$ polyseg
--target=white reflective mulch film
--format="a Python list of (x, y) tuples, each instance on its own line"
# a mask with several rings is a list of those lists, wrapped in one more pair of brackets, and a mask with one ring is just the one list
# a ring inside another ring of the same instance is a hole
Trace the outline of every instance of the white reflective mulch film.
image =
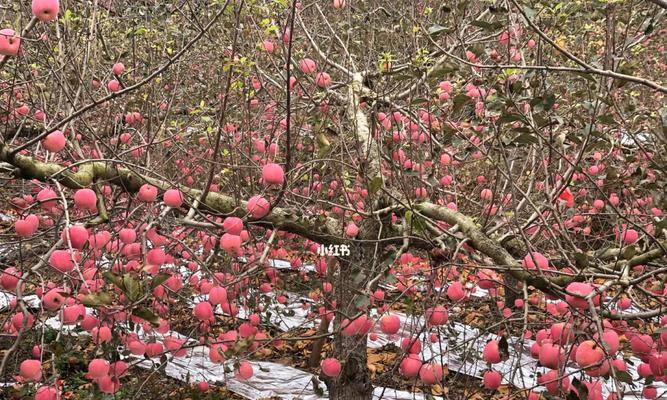
[[(171, 359), (166, 366), (165, 372), (168, 376), (183, 381), (196, 382), (204, 380), (210, 382), (225, 385), (228, 390), (250, 399), (277, 397), (288, 399), (326, 399), (326, 396), (319, 396), (315, 393), (313, 375), (309, 373), (287, 366), (275, 363), (251, 361), (253, 369), (253, 376), (247, 380), (236, 379), (233, 372), (225, 372), (225, 365), (212, 363), (208, 356), (208, 349), (204, 345), (188, 349), (186, 356)], [(143, 360), (137, 365), (143, 368), (152, 368), (157, 365), (150, 360)], [(319, 389), (322, 393), (326, 393), (326, 388), (323, 383), (319, 383)], [(227, 370), (232, 370), (232, 366), (228, 363)], [(159, 364), (158, 360), (154, 361)]]
[[(16, 295), (5, 291), (0, 291), (0, 311), (1, 311), (9, 307), (11, 301), (16, 298)], [(22, 297), (27, 307), (35, 309), (40, 307), (40, 302), (39, 298), (35, 295), (27, 295)]]

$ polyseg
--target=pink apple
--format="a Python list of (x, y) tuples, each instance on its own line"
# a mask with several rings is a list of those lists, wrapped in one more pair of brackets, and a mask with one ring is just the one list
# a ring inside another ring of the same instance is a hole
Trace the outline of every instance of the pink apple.
[(270, 163), (263, 166), (262, 172), (262, 179), (265, 184), (270, 185), (279, 185), (283, 184), (285, 178), (283, 168), (279, 165), (274, 163)]
[(383, 333), (388, 334), (395, 334), (399, 331), (400, 327), (400, 318), (395, 315), (384, 315), (380, 320), (380, 328)]
[(554, 369), (558, 369), (565, 361), (566, 356), (562, 348), (549, 342), (544, 342), (539, 348), (539, 360), (542, 365), (548, 368)]
[(124, 73), (125, 69), (125, 67), (123, 63), (117, 63), (113, 65), (112, 69), (112, 73), (116, 75), (121, 75)]
[(164, 203), (168, 206), (174, 208), (179, 208), (183, 204), (183, 200), (181, 192), (177, 189), (170, 189), (164, 192), (163, 199)]
[(574, 329), (572, 324), (561, 322), (553, 324), (550, 330), (550, 334), (555, 343), (560, 344), (572, 343), (574, 339)]
[(137, 237), (136, 232), (134, 229), (130, 228), (124, 228), (120, 230), (119, 234), (119, 238), (121, 242), (125, 244), (129, 244), (135, 242)]
[(152, 342), (154, 343), (150, 343), (145, 346), (145, 352), (148, 357), (153, 358), (162, 355), (163, 352), (164, 354), (164, 347), (162, 343), (158, 342)]
[(500, 386), (502, 377), (500, 373), (497, 371), (490, 370), (492, 371), (486, 371), (483, 376), (483, 384), (486, 389), (491, 390), (496, 390)]
[(424, 384), (429, 385), (433, 385), (441, 381), (443, 377), (443, 369), (441, 365), (436, 363), (429, 363), (424, 365), (420, 368), (419, 375), (420, 379)]
[(140, 201), (145, 202), (152, 202), (156, 200), (158, 191), (156, 187), (151, 185), (147, 183), (141, 186), (137, 196)]
[(333, 7), (336, 9), (341, 9), (345, 7), (346, 5), (346, 1), (344, 0), (333, 0)]
[(147, 252), (146, 257), (146, 262), (150, 265), (156, 265), (160, 266), (164, 264), (166, 259), (166, 254), (162, 248), (153, 248)]
[(329, 74), (325, 72), (321, 72), (316, 75), (316, 77), (315, 82), (318, 87), (323, 88), (327, 88), (331, 85), (332, 81), (332, 80)]
[(59, 152), (65, 148), (66, 143), (66, 139), (62, 131), (56, 130), (45, 137), (42, 141), (42, 146), (47, 150), (55, 153)]
[(311, 74), (316, 71), (316, 62), (309, 58), (303, 58), (299, 63), (299, 67), (302, 72), (306, 74)]
[(39, 20), (43, 22), (49, 22), (54, 20), (58, 17), (59, 7), (59, 0), (32, 0), (32, 12), (35, 17)]
[(499, 349), (499, 343), (495, 340), (490, 340), (485, 346), (483, 352), (483, 359), (488, 363), (492, 364), (501, 362), (501, 357)]
[(346, 225), (345, 234), (349, 237), (355, 237), (358, 235), (359, 231), (359, 229), (357, 225), (353, 222), (349, 222), (347, 226)]
[(631, 307), (632, 303), (632, 301), (630, 298), (626, 297), (622, 297), (622, 298), (618, 300), (617, 305), (620, 310), (626, 310)]
[(57, 270), (63, 273), (71, 272), (74, 268), (74, 264), (71, 258), (71, 254), (69, 250), (54, 250), (49, 258), (49, 262), (52, 267)]
[(262, 218), (268, 214), (269, 212), (270, 203), (266, 199), (260, 195), (257, 195), (250, 198), (247, 203), (247, 211), (251, 214), (253, 218), (258, 219)]
[(622, 231), (621, 235), (622, 241), (623, 239), (624, 244), (629, 245), (633, 244), (638, 240), (638, 236), (639, 236), (637, 231), (633, 229), (626, 229)]
[(426, 310), (425, 315), (427, 319), (429, 324), (435, 326), (440, 326), (445, 324), (448, 320), (448, 313), (447, 309), (443, 306), (438, 305), (438, 306), (433, 307)]
[(216, 286), (210, 289), (209, 296), (209, 302), (213, 305), (223, 304), (228, 302), (227, 291), (224, 287)]
[(465, 293), (462, 285), (461, 282), (456, 281), (449, 285), (447, 289), (447, 295), (450, 300), (454, 302), (457, 302), (465, 298)]
[(480, 192), (480, 196), (481, 200), (486, 201), (491, 201), (493, 197), (493, 192), (489, 189), (484, 189)]
[(89, 236), (87, 229), (82, 225), (72, 225), (67, 229), (63, 230), (61, 234), (61, 238), (65, 244), (67, 241), (67, 235), (73, 248), (82, 250), (85, 244), (87, 243)]
[(642, 396), (647, 399), (656, 399), (658, 395), (657, 389), (656, 387), (652, 385), (648, 385), (643, 388), (642, 392)]
[(422, 366), (422, 361), (420, 360), (418, 355), (414, 354), (408, 354), (401, 362), (399, 368), (399, 372), (404, 376), (409, 378), (418, 376), (420, 370)]
[[(567, 292), (572, 293), (565, 296), (567, 302), (573, 307), (581, 309), (586, 309), (589, 307), (588, 303), (584, 298), (594, 291), (593, 285), (583, 282), (571, 282), (566, 288)], [(595, 296), (593, 299), (593, 303), (597, 305), (599, 302), (600, 296)]]
[(329, 377), (337, 377), (340, 373), (342, 368), (340, 362), (335, 358), (324, 358), (321, 363), (321, 367), (323, 374)]
[(34, 400), (56, 400), (60, 397), (59, 392), (56, 388), (49, 386), (42, 386), (37, 389), (35, 395)]
[(107, 84), (107, 89), (111, 92), (115, 92), (119, 91), (120, 87), (120, 83), (118, 80), (112, 79), (114, 80), (110, 80)]
[(630, 341), (630, 346), (632, 350), (635, 354), (639, 356), (643, 356), (649, 354), (653, 348), (654, 342), (650, 335), (644, 334), (639, 334), (637, 335), (633, 335)]
[(523, 260), (523, 264), (524, 268), (533, 270), (537, 268), (541, 270), (545, 270), (549, 269), (549, 262), (547, 258), (541, 253), (537, 252), (531, 252), (525, 256)]
[(242, 361), (244, 362), (241, 362), (235, 376), (239, 379), (242, 380), (246, 380), (250, 379), (253, 375), (253, 369), (252, 365), (248, 362), (246, 361)]
[(200, 321), (205, 322), (213, 321), (215, 319), (212, 304), (206, 301), (203, 301), (196, 304), (194, 308), (194, 314)]
[(581, 343), (577, 348), (575, 359), (576, 363), (582, 368), (586, 368), (594, 366), (602, 361), (604, 357), (604, 351), (594, 340), (588, 340)]
[(84, 188), (76, 191), (74, 195), (74, 204), (76, 208), (84, 210), (88, 210), (92, 211), (96, 209), (97, 197), (95, 192), (91, 189)]
[(21, 274), (16, 268), (12, 267), (6, 267), (0, 276), (0, 286), (4, 289), (8, 291), (14, 291), (18, 284)]
[(243, 228), (243, 219), (236, 217), (226, 217), (223, 222), (223, 227), (226, 232), (233, 235), (240, 235)]
[(547, 390), (550, 394), (555, 395), (559, 394), (559, 392), (561, 389), (564, 393), (569, 391), (570, 384), (570, 380), (568, 376), (563, 377), (560, 375), (558, 370), (552, 370), (554, 369), (548, 371), (542, 375), (538, 378), (538, 383), (543, 384)]
[(29, 237), (33, 235), (37, 230), (39, 226), (39, 220), (37, 216), (30, 214), (26, 218), (17, 220), (15, 223), (15, 230), (18, 236), (23, 237)]
[(17, 56), (20, 46), (21, 40), (20, 36), (12, 29), (7, 28), (0, 30), (0, 55), (11, 56)]
[(231, 255), (237, 255), (241, 249), (242, 242), (240, 236), (228, 233), (224, 233), (220, 240), (220, 246), (223, 250)]
[(41, 203), (42, 208), (48, 210), (54, 208), (57, 204), (58, 197), (56, 192), (47, 187), (39, 191), (35, 199), (36, 200)]
[(93, 379), (98, 379), (108, 375), (110, 368), (110, 364), (107, 360), (101, 359), (94, 359), (89, 362), (88, 367), (88, 375)]
[(274, 44), (272, 41), (266, 40), (264, 42), (263, 40), (262, 46), (265, 51), (270, 54), (273, 53), (274, 49)]
[(20, 365), (20, 370), (19, 374), (25, 381), (32, 382), (36, 382), (42, 379), (42, 371), (41, 362), (38, 360), (32, 360), (24, 360)]

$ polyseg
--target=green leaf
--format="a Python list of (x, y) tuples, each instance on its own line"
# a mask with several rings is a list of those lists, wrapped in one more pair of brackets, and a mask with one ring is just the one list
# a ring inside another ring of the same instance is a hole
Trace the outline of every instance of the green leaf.
[(457, 94), (453, 99), (453, 108), (451, 112), (456, 113), (462, 109), (462, 108), (465, 104), (470, 102), (470, 98), (464, 94)]
[(150, 323), (154, 326), (159, 326), (159, 317), (154, 313), (150, 310), (144, 307), (133, 310), (132, 314)]
[(430, 78), (434, 80), (439, 80), (443, 78), (447, 75), (449, 75), (458, 70), (457, 66), (452, 64), (447, 64), (449, 65), (444, 65), (436, 70), (432, 70), (430, 74)]
[(592, 83), (596, 83), (596, 82), (595, 78), (592, 77), (590, 73), (582, 72), (573, 72), (577, 75)]
[(513, 122), (522, 120), (522, 119), (521, 115), (515, 114), (503, 114), (497, 121), (499, 124)]
[(363, 282), (366, 277), (366, 274), (362, 273), (364, 272), (360, 270), (352, 276), (354, 285), (358, 285), (362, 282)]
[(532, 20), (536, 15), (537, 13), (535, 10), (530, 7), (526, 5), (524, 5), (523, 8), (524, 12), (528, 18)]
[(130, 301), (134, 301), (138, 300), (141, 294), (141, 288), (139, 282), (130, 275), (126, 274), (123, 278), (123, 282), (125, 293), (128, 297)]
[(632, 385), (634, 381), (633, 377), (626, 371), (616, 370), (615, 373), (617, 379), (622, 382)]
[(550, 111), (554, 105), (556, 101), (556, 96), (553, 94), (547, 94), (543, 99), (543, 109), (546, 111)]
[(110, 294), (103, 292), (96, 293), (92, 293), (84, 296), (81, 303), (85, 306), (94, 308), (99, 307), (106, 306), (111, 304), (113, 300)]
[(627, 246), (623, 251), (623, 258), (626, 260), (628, 260), (635, 256), (637, 252), (636, 248), (633, 246)]
[(359, 309), (363, 309), (370, 305), (370, 298), (367, 296), (358, 296), (355, 300), (354, 302), (355, 306)]
[(415, 231), (420, 233), (424, 233), (428, 232), (427, 227), (426, 221), (424, 219), (417, 215), (417, 216), (413, 217), (413, 223), (412, 227)]
[(375, 195), (379, 190), (382, 186), (383, 181), (381, 176), (375, 176), (371, 181), (369, 187), (369, 191), (371, 195)]
[(499, 351), (502, 360), (506, 360), (509, 359), (509, 344), (505, 336), (502, 336), (499, 341)]
[(108, 282), (113, 284), (122, 290), (124, 288), (122, 280), (122, 277), (113, 273), (110, 271), (105, 271), (103, 274), (103, 278)]
[(609, 114), (606, 114), (599, 117), (598, 116), (598, 121), (609, 125), (616, 125), (616, 121), (613, 116)]
[(500, 29), (502, 27), (502, 23), (500, 22), (489, 23), (489, 22), (478, 20), (476, 20), (472, 22), (471, 21), (470, 25), (482, 28), (482, 29), (491, 31), (494, 30)]
[(405, 214), (405, 220), (407, 225), (410, 226), (411, 226), (412, 222), (412, 218), (413, 214), (412, 212), (408, 210)]
[(392, 77), (394, 78), (392, 79), (400, 81), (409, 80), (415, 79), (413, 78), (415, 77), (409, 74), (399, 74)]
[(590, 262), (589, 257), (586, 253), (582, 253), (578, 252), (574, 253), (575, 265), (581, 269), (588, 267)]
[(575, 377), (572, 381), (572, 385), (576, 388), (579, 394), (578, 399), (579, 400), (588, 400), (588, 387)]
[(159, 286), (172, 276), (171, 275), (171, 274), (165, 272), (161, 272), (157, 274), (152, 278), (151, 285), (150, 284), (151, 289), (154, 289)]
[(533, 134), (524, 133), (512, 140), (513, 143), (518, 144), (535, 144), (539, 142), (535, 135), (531, 135)]
[(448, 29), (445, 27), (438, 24), (435, 24), (428, 28), (427, 31), (430, 36), (437, 36), (441, 34), (446, 32)]

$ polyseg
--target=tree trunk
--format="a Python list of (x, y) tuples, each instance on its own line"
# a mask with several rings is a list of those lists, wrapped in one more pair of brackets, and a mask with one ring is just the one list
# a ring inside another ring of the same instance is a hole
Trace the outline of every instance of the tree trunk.
[[(355, 335), (347, 338), (338, 333), (334, 340), (333, 356), (341, 362), (342, 368), (340, 375), (335, 379), (325, 380), (329, 390), (329, 399), (334, 400), (361, 400), (372, 399), (373, 388), (370, 380), (370, 376), (367, 366), (367, 335)], [(349, 257), (339, 258), (340, 266), (337, 277), (337, 284), (335, 290), (335, 296), (338, 310), (344, 315), (336, 314), (334, 327), (337, 332), (340, 328), (340, 323), (346, 316), (353, 317), (359, 313), (357, 306), (360, 294), (355, 290), (359, 287), (354, 282), (354, 277), (358, 269), (365, 269), (373, 257), (372, 250), (354, 246)]]

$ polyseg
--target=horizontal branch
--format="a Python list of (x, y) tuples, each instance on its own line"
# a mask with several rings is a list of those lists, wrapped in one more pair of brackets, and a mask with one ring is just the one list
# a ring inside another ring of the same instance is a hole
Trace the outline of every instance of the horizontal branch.
[[(162, 190), (174, 188), (172, 183), (159, 179), (152, 178), (115, 165), (107, 161), (92, 161), (80, 164), (76, 173), (68, 168), (56, 163), (45, 163), (28, 156), (13, 154), (9, 148), (0, 145), (0, 161), (10, 164), (16, 168), (15, 174), (24, 179), (36, 179), (40, 181), (47, 182), (54, 180), (71, 189), (78, 189), (88, 187), (97, 182), (107, 182), (119, 187), (126, 192), (136, 193), (143, 184), (148, 183)], [(341, 226), (336, 219), (318, 216), (308, 216), (300, 215), (290, 209), (274, 207), (268, 215), (260, 219), (248, 221), (253, 225), (282, 230), (293, 233), (320, 243), (341, 243), (345, 242)], [(231, 215), (243, 218), (247, 216), (246, 206), (248, 202), (242, 201), (238, 202), (233, 198), (224, 194), (209, 192), (202, 202), (202, 206), (211, 211), (225, 215)], [(189, 198), (197, 199), (203, 194), (201, 190), (188, 187), (178, 187)]]
[(575, 280), (573, 276), (545, 277), (541, 277), (527, 271), (521, 270), (522, 266), (511, 254), (496, 241), (490, 238), (480, 230), (472, 219), (458, 212), (443, 206), (439, 206), (431, 203), (420, 203), (415, 206), (416, 210), (424, 215), (437, 220), (444, 221), (451, 225), (458, 225), (462, 233), (467, 237), (474, 248), (483, 253), (499, 265), (507, 267), (511, 275), (515, 278), (543, 291), (552, 292), (555, 290), (560, 290), (569, 283)]

